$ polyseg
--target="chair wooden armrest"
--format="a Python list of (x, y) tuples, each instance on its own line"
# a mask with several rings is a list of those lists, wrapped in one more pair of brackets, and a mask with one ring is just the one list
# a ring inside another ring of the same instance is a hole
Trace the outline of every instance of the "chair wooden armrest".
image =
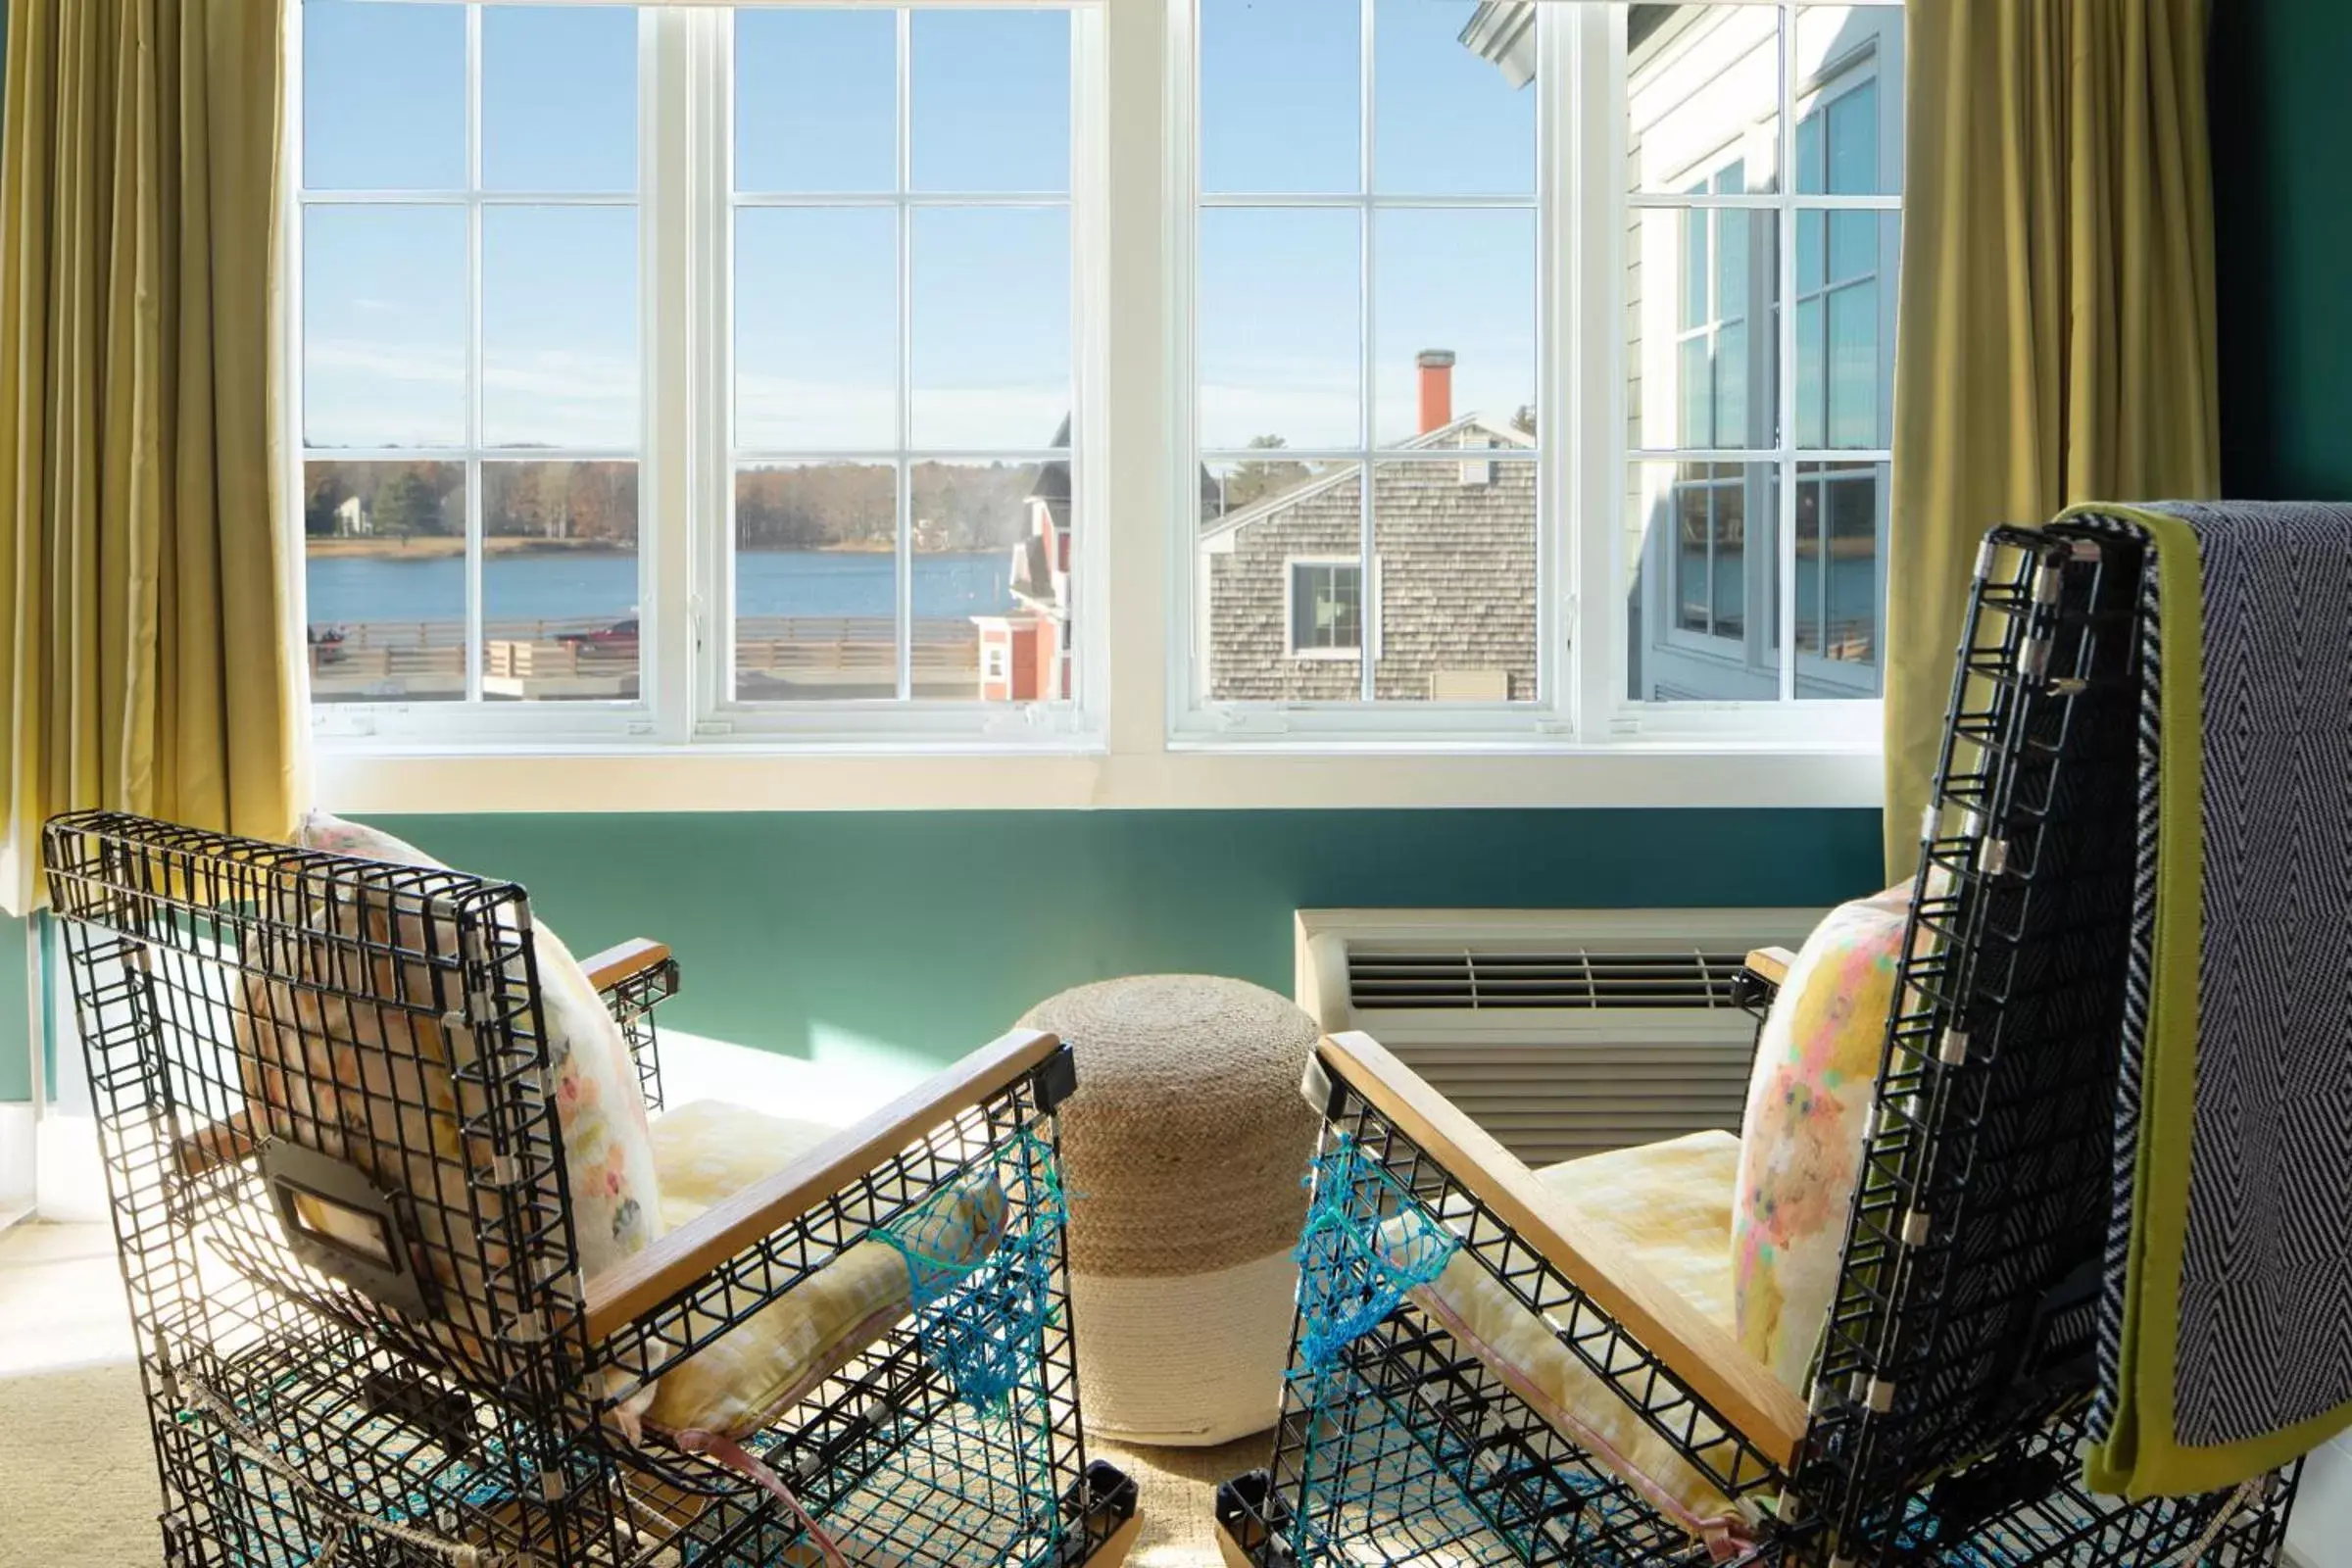
[(1051, 1033), (1016, 1030), (991, 1043), (766, 1177), (710, 1208), (616, 1266), (585, 1282), (586, 1330), (591, 1343), (600, 1343), (780, 1230), (956, 1115), (983, 1103), (1052, 1057), (1061, 1045)]
[(581, 966), (593, 988), (601, 994), (671, 959), (671, 949), (665, 944), (635, 937), (582, 959)]
[(1793, 1466), (1809, 1419), (1805, 1404), (1723, 1329), (1607, 1238), (1597, 1234), (1494, 1139), (1368, 1035), (1351, 1032), (1326, 1037), (1318, 1048), (1319, 1059), (1481, 1201), (1706, 1402), (1761, 1454), (1787, 1472)]
[(1790, 950), (1781, 947), (1766, 947), (1750, 951), (1744, 961), (1744, 966), (1750, 973), (1777, 990), (1786, 983), (1788, 974), (1795, 959), (1795, 956)]

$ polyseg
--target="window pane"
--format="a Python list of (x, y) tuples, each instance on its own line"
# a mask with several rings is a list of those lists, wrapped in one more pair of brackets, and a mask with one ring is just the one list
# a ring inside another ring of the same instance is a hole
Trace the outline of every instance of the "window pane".
[(493, 700), (624, 700), (637, 698), (640, 642), (639, 521), (637, 465), (625, 462), (489, 463), (483, 464), (483, 696)]
[(911, 173), (915, 188), (929, 191), (1065, 192), (1070, 188), (1070, 17), (1065, 10), (1040, 9), (1001, 11), (916, 10), (912, 17), (910, 78)]
[(460, 464), (315, 460), (305, 464), (305, 584), (312, 700), (318, 703), (452, 701), (466, 696), (466, 565), (465, 467)]
[(897, 442), (898, 307), (896, 214), (884, 208), (744, 209), (737, 214), (737, 274), (734, 294), (736, 446), (746, 449), (851, 450), (893, 447)]
[(466, 217), (463, 207), (309, 207), (304, 213), (304, 426), (308, 444), (326, 447), (458, 446), (466, 439)]
[[(1376, 188), (1399, 194), (1532, 194), (1535, 187), (1537, 88), (1525, 75), (1517, 81), (1462, 39), (1482, 8), (1477, 0), (1375, 0), (1375, 107)], [(1506, 65), (1534, 66), (1533, 27), (1527, 28), (1524, 61), (1506, 55)]]
[(1069, 415), (1071, 376), (1069, 214), (1065, 207), (1043, 208), (949, 208), (918, 211), (914, 216), (912, 304), (912, 423), (914, 444), (934, 449), (1042, 448)]
[(896, 468), (879, 463), (761, 464), (739, 469), (736, 478), (734, 582), (734, 691), (738, 700), (888, 699), (897, 697)]
[(897, 22), (890, 10), (788, 9), (739, 9), (735, 14), (735, 184), (742, 191), (818, 193), (890, 190), (896, 183)]
[(1879, 297), (1874, 281), (1835, 289), (1828, 295), (1828, 444), (1834, 447), (1878, 447), (1886, 445), (1883, 393), (1885, 365), (1878, 350)]
[(1770, 448), (1775, 437), (1776, 366), (1769, 309), (1759, 316), (1753, 306), (1776, 298), (1777, 214), (1764, 211), (1648, 209), (1638, 216), (1630, 286), (1629, 402), (1633, 444), (1649, 448)]
[(1795, 318), (1796, 353), (1794, 442), (1801, 448), (1818, 448), (1826, 444), (1827, 396), (1825, 370), (1827, 352), (1824, 301), (1818, 296), (1798, 301)]
[(1893, 236), (1893, 215), (1868, 212), (1835, 212), (1827, 214), (1828, 238), (1825, 281), (1834, 284), (1870, 276), (1882, 270), (1882, 234), (1889, 242)]
[(1200, 0), (1199, 132), (1201, 188), (1210, 192), (1335, 193), (1361, 191), (1360, 108), (1361, 72), (1360, 8), (1355, 0)]
[(467, 185), (466, 96), (466, 17), (463, 7), (347, 0), (308, 0), (302, 18), (304, 51), (303, 179), (314, 190), (463, 189)]
[(1224, 511), (1203, 524), (1197, 575), (1207, 597), (1201, 623), (1207, 644), (1197, 652), (1205, 668), (1205, 695), (1212, 701), (1357, 701), (1363, 693), (1358, 642), (1340, 643), (1340, 600), (1325, 581), (1328, 629), (1322, 645), (1298, 642), (1298, 617), (1312, 614), (1298, 608), (1295, 570), (1301, 562), (1360, 569), (1362, 495), (1358, 464), (1309, 466), (1279, 458), (1217, 466), (1207, 476), (1206, 486), (1225, 501)]
[(1880, 695), (1878, 657), (1882, 619), (1879, 587), (1886, 469), (1885, 465), (1805, 465), (1798, 466), (1798, 652), (1796, 694), (1799, 698), (1865, 699)]
[(634, 207), (491, 207), (482, 212), (482, 441), (490, 446), (574, 446), (635, 448), (639, 439), (637, 220)]
[(1779, 44), (1776, 7), (1740, 4), (1660, 4), (1631, 8), (1628, 20), (1627, 86), (1633, 184), (1640, 191), (1677, 191), (1731, 167), (1740, 170), (1739, 189), (1756, 193), (1778, 189)]
[(1069, 474), (1066, 463), (924, 463), (912, 466), (912, 696), (923, 700), (1056, 701), (1068, 698)]
[(482, 184), (492, 190), (546, 192), (623, 192), (637, 189), (637, 17), (633, 8), (598, 7), (491, 6), (482, 11)]
[(1378, 628), (1374, 689), (1381, 700), (1458, 702), (1533, 701), (1537, 696), (1537, 465), (1526, 459), (1497, 458), (1482, 431), (1465, 431), (1458, 458), (1448, 461), (1392, 461), (1375, 464), (1374, 519)]
[[(1536, 397), (1536, 218), (1533, 211), (1382, 211), (1374, 219), (1375, 338), (1382, 360), (1375, 366), (1375, 444), (1392, 446), (1450, 420), (1478, 416), (1498, 430), (1509, 430), (1524, 412), (1531, 427)], [(1451, 356), (1451, 364), (1421, 364), (1424, 350)]]
[(1642, 464), (1633, 466), (1628, 505), (1643, 530), (1629, 607), (1629, 694), (1637, 701), (1772, 701), (1778, 697), (1778, 662), (1772, 618), (1777, 612), (1771, 589), (1776, 490), (1773, 464)]
[(1800, 155), (1797, 189), (1808, 193), (1889, 194), (1899, 191), (1902, 163), (1900, 94), (1889, 89), (1902, 80), (1903, 19), (1900, 5), (1802, 6), (1797, 13), (1794, 67), (1798, 88), (1800, 149), (1813, 151), (1810, 161)]
[(1200, 214), (1200, 411), (1201, 443), (1208, 449), (1238, 449), (1271, 436), (1292, 447), (1355, 447), (1361, 442), (1360, 225), (1354, 211), (1214, 209)]

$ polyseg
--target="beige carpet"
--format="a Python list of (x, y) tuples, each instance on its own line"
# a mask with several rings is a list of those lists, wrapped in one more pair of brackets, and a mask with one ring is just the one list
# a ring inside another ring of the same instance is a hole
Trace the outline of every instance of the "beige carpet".
[[(0, 1568), (155, 1568), (161, 1559), (156, 1522), (158, 1487), (134, 1366), (120, 1362), (67, 1371), (0, 1374)], [(1136, 1477), (1147, 1521), (1130, 1562), (1137, 1568), (1218, 1568), (1211, 1501), (1216, 1482), (1265, 1461), (1268, 1440), (1261, 1437), (1211, 1449), (1126, 1449), (1097, 1443), (1093, 1449)]]

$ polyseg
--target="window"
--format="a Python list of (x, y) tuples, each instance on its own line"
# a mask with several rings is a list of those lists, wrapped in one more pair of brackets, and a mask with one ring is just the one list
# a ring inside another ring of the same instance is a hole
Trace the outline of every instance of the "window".
[[(1420, 705), (1438, 700), (1441, 671), (1492, 670), (1521, 700), (1541, 691), (1539, 627), (1550, 617), (1539, 583), (1537, 398), (1540, 239), (1536, 97), (1460, 43), (1476, 0), (1199, 0), (1195, 403), (1200, 501), (1189, 573), (1196, 591), (1195, 695), (1208, 703)], [(1382, 590), (1373, 658), (1361, 659), (1363, 585), (1377, 557)]]
[(318, 704), (634, 703), (639, 697), (641, 385), (637, 16), (625, 9), (470, 8), (316, 1), (306, 8), (301, 165), (303, 530), (312, 699)]
[[(1200, 492), (1198, 532), (1180, 548), (1191, 637), (1178, 733), (1588, 736), (1712, 727), (1770, 733), (1758, 704), (1877, 696), (1899, 150), (1900, 7), (1805, 3), (1551, 7), (1524, 0), (1192, 0), (1190, 410)], [(1314, 646), (1298, 558), (1339, 552), (1377, 585), (1372, 659), (1301, 667)], [(1290, 628), (1277, 638), (1271, 614), (1284, 572)], [(1617, 125), (1593, 107), (1622, 81)]]
[(1067, 12), (802, 8), (739, 11), (734, 19), (734, 325), (731, 698), (736, 705), (846, 700), (974, 702), (1004, 679), (1001, 668), (979, 669), (976, 616), (1016, 621), (1020, 638), (1045, 642), (1054, 680), (1029, 700), (1066, 701), (1071, 612), (1071, 21)]
[(1631, 202), (1628, 526), (1640, 534), (1627, 635), (1627, 698), (1643, 705), (1870, 698), (1879, 694), (1900, 160), (1899, 97), (1880, 84), (1900, 79), (1900, 12), (1884, 7), (1684, 5), (1637, 8), (1629, 19), (1627, 63)]
[[(1901, 5), (1775, 0), (1628, 6), (1511, 0), (303, 0), (296, 10), (291, 400), (315, 725), (362, 778), (511, 753), (1101, 754), (1106, 760), (855, 773), (891, 800), (1189, 804), (1191, 790), (1304, 800), (1311, 767), (1167, 755), (1240, 749), (1638, 755), (1646, 736), (1810, 757), (1872, 745), (1881, 666), (1903, 80)], [(793, 773), (711, 762), (733, 804), (866, 804), (839, 760)]]
[(1289, 564), (1288, 601), (1289, 652), (1294, 658), (1356, 660), (1361, 655), (1363, 624), (1363, 572), (1360, 561), (1294, 561)]
[(879, 738), (984, 733), (1010, 708), (1024, 736), (1082, 728), (1090, 429), (1075, 279), (1085, 198), (1077, 89), (1099, 19), (1083, 6), (644, 5), (305, 0), (299, 87), (301, 508), (312, 699), (325, 734), (406, 740)]

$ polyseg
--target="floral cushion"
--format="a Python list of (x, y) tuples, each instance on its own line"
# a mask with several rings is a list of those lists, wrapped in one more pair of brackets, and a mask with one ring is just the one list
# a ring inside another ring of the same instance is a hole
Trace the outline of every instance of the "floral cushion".
[(1799, 1396), (1806, 1394), (1837, 1286), (1852, 1200), (1860, 1176), (1865, 1123), (1875, 1092), (1909, 905), (1909, 884), (1835, 908), (1809, 936), (1774, 1001), (1758, 1042), (1744, 1115), (1732, 1234), (1738, 1333), (1743, 1347)]
[[(806, 1396), (910, 1312), (913, 1285), (905, 1255), (886, 1242), (867, 1239), (849, 1246), (771, 1303), (662, 1377), (646, 1420), (669, 1433), (704, 1432), (734, 1439), (755, 1431)], [(673, 1109), (652, 1124), (664, 1221), (671, 1230), (805, 1153), (834, 1134), (828, 1126), (780, 1118), (720, 1102), (704, 1101)], [(929, 1200), (938, 1222), (925, 1233), (949, 1266), (966, 1265), (987, 1256), (1002, 1238), (1008, 1210), (1004, 1190), (993, 1175), (982, 1173)], [(742, 1277), (746, 1286), (760, 1284), (757, 1271)]]
[[(1552, 1426), (1624, 1479), (1691, 1535), (1724, 1548), (1748, 1535), (1753, 1521), (1695, 1467), (1644, 1422), (1637, 1411), (1647, 1373), (1636, 1364), (1611, 1388), (1563, 1344), (1556, 1326), (1531, 1311), (1466, 1250), (1455, 1253), (1436, 1280), (1410, 1293), (1413, 1300)], [(1733, 1317), (1730, 1237), (1733, 1185), (1740, 1152), (1735, 1137), (1714, 1130), (1566, 1161), (1536, 1172), (1537, 1180), (1565, 1202), (1577, 1218), (1728, 1332)], [(1710, 1455), (1719, 1468), (1730, 1468), (1729, 1444)]]
[[(545, 924), (533, 920), (533, 948), (553, 1091), (563, 1142), (574, 1235), (582, 1274), (591, 1278), (637, 1252), (662, 1232), (648, 1113), (626, 1038), (570, 952)], [(371, 827), (314, 811), (299, 828), (296, 841), (306, 849), (407, 865), (437, 867), (442, 863), (403, 841)]]

